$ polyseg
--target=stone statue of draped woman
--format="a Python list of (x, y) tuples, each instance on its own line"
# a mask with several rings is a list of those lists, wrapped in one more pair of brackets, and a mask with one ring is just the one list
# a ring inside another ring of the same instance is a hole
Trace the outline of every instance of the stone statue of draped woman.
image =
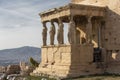
[(42, 33), (43, 45), (44, 46), (46, 46), (47, 36), (47, 28), (45, 23), (43, 23), (43, 28)]
[(51, 22), (50, 33), (49, 31), (50, 37), (50, 45), (54, 45), (54, 39), (56, 31), (55, 30), (55, 26), (53, 22)]
[(59, 24), (58, 27), (57, 39), (59, 44), (63, 44), (64, 42), (64, 32), (63, 27), (64, 27), (63, 23), (59, 18), (58, 23)]
[(71, 15), (69, 24), (68, 28), (69, 26), (68, 31), (68, 40), (70, 44), (72, 44), (76, 43), (76, 28), (75, 23), (72, 16)]

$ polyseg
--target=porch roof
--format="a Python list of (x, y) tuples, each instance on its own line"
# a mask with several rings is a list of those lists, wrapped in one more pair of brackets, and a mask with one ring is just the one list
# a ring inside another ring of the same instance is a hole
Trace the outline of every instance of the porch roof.
[(41, 18), (42, 23), (43, 22), (46, 22), (51, 20), (55, 20), (59, 18), (60, 16), (62, 18), (67, 17), (71, 15), (75, 15), (73, 16), (77, 15), (84, 16), (97, 16), (104, 17), (105, 15), (105, 7), (95, 6), (91, 5), (87, 5), (77, 4), (70, 3), (70, 4), (57, 8), (54, 8), (47, 11), (45, 11), (39, 14)]

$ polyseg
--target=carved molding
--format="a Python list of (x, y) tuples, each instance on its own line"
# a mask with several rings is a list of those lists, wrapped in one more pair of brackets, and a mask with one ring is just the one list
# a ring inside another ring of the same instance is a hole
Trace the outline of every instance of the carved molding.
[(47, 15), (47, 16), (52, 14), (56, 14), (58, 12), (64, 11), (70, 9), (69, 5), (67, 5), (57, 8), (51, 9), (47, 11), (45, 11), (39, 14), (42, 18), (43, 17)]
[(91, 13), (92, 16), (105, 16), (105, 13), (106, 7), (101, 7), (89, 5), (85, 5), (77, 4), (70, 3), (70, 4), (57, 8), (51, 9), (47, 11), (43, 12), (39, 14), (43, 23), (43, 21), (48, 21), (52, 19), (57, 19), (58, 17), (62, 17), (72, 15), (70, 14), (77, 15), (89, 15)]

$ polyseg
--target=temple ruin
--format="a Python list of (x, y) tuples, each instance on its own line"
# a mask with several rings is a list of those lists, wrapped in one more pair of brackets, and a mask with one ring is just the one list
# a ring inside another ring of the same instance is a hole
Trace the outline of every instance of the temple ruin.
[[(43, 39), (42, 54), (42, 59), (40, 65), (33, 71), (32, 75), (36, 75), (40, 76), (42, 74), (56, 76), (65, 78), (68, 77), (77, 77), (83, 75), (101, 74), (106, 73), (104, 72), (111, 73), (120, 74), (120, 31), (119, 33), (120, 27), (120, 0), (72, 0), (70, 4), (57, 8), (51, 9), (47, 11), (40, 13), (41, 20), (43, 24), (43, 33), (42, 31)], [(64, 43), (64, 28), (68, 29), (67, 39), (68, 39), (69, 44)], [(58, 44), (54, 44), (55, 36), (57, 34), (57, 38)], [(51, 27), (47, 27), (46, 23), (48, 22), (52, 23), (51, 24)], [(64, 23), (68, 23), (68, 27), (64, 26), (63, 22)], [(55, 28), (57, 27), (53, 24), (56, 23), (58, 24), (58, 29)], [(47, 40), (50, 40), (50, 44), (47, 44)], [(47, 36), (50, 36), (50, 39), (47, 39)], [(48, 28), (50, 28), (49, 32)], [(49, 35), (46, 34), (49, 33)]]

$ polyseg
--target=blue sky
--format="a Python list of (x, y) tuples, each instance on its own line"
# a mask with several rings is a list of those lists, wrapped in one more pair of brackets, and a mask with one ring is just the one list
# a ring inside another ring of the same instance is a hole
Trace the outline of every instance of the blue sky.
[(61, 6), (70, 2), (70, 0), (0, 0), (0, 49), (14, 48), (24, 46), (31, 46), (40, 47), (42, 44), (42, 39), (41, 34), (42, 30), (42, 26), (39, 15), (38, 14), (43, 11), (45, 11), (52, 8)]

